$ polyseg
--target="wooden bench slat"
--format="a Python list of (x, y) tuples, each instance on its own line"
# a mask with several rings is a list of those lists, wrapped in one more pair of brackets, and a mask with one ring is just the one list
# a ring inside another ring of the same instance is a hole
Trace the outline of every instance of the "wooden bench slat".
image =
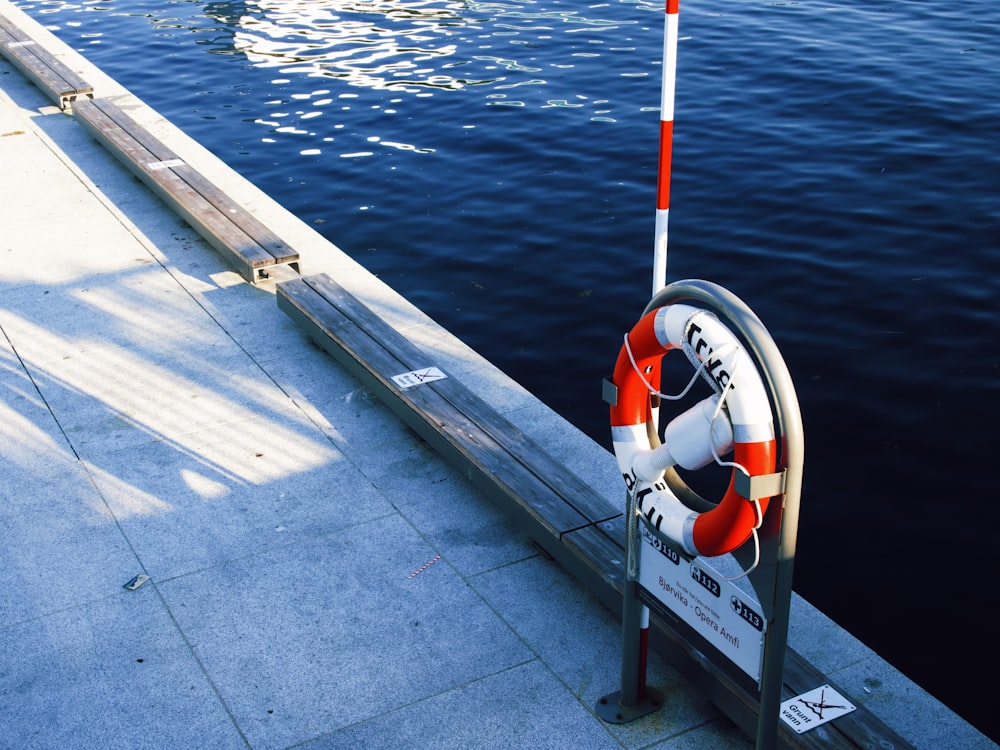
[(164, 152), (154, 153), (146, 148), (99, 107), (96, 101), (87, 101), (76, 108), (75, 115), (99, 141), (110, 148), (130, 170), (195, 228), (218, 250), (225, 254), (234, 265), (247, 265), (254, 268), (273, 264), (273, 258), (247, 236), (239, 232), (206, 201), (170, 169), (160, 169), (154, 166), (163, 161)]
[(340, 317), (335, 308), (298, 279), (278, 285), (278, 304), (297, 322), (308, 321), (305, 327), (319, 332), (314, 340), (355, 372), (361, 367), (375, 379), (377, 395), (419, 434), (440, 449), (455, 464), (493, 467), (481, 472), (470, 472), (466, 476), (479, 486), (525, 494), (524, 510), (556, 540), (565, 530), (584, 526), (587, 520), (539, 486), (535, 481), (516, 468), (500, 477), (495, 468), (511, 461), (510, 455), (466, 415), (458, 411), (435, 389), (423, 386), (402, 391), (391, 381), (391, 377), (422, 366), (408, 343), (384, 332), (376, 339), (346, 318)]
[(176, 161), (180, 163), (167, 169), (191, 187), (192, 191), (214, 207), (265, 251), (277, 262), (289, 262), (298, 258), (298, 254), (249, 212), (244, 209), (193, 167), (179, 158), (174, 152), (116, 104), (106, 99), (95, 99), (93, 103), (108, 120), (123, 130), (138, 144), (153, 156), (152, 163), (168, 163)]
[[(612, 506), (600, 495), (565, 468), (512, 423), (486, 405), (481, 398), (464, 386), (459, 380), (450, 377), (419, 387), (437, 391), (458, 413), (469, 415), (486, 435), (514, 458), (536, 481), (561, 498), (589, 523), (598, 523), (622, 515), (622, 511)], [(336, 309), (386, 346), (387, 340), (392, 342), (391, 350), (401, 369), (395, 375), (435, 364), (432, 357), (417, 348), (353, 296), (327, 276), (321, 274), (303, 277), (302, 281)]]
[(299, 255), (249, 212), (240, 207), (225, 193), (221, 191), (188, 163), (172, 169), (176, 174), (243, 232), (254, 240), (256, 244), (264, 248), (277, 264), (296, 261)]
[(406, 339), (368, 311), (361, 324), (356, 323), (301, 278), (278, 284), (278, 305), (308, 332), (318, 344), (367, 382), (373, 383), (379, 397), (423, 438), (444, 452), (451, 461), (464, 468), (475, 467), (467, 475), (474, 483), (494, 494), (515, 495), (525, 499), (521, 510), (556, 541), (565, 532), (588, 525), (591, 521), (566, 502), (536, 476), (492, 434), (481, 427), (485, 421), (506, 421), (482, 402), (470, 414), (458, 409), (449, 398), (465, 388), (453, 377), (402, 390), (392, 380), (393, 376), (432, 365), (432, 361)]
[(93, 95), (93, 87), (78, 74), (39, 44), (5, 16), (0, 15), (0, 51), (31, 80), (50, 96), (60, 108), (67, 109), (77, 97)]
[(298, 255), (248, 212), (227, 196), (115, 104), (107, 100), (94, 99), (81, 102), (75, 109), (75, 115), (94, 137), (112, 151), (127, 167), (191, 225), (252, 283), (256, 283), (258, 271), (280, 263), (297, 265)]

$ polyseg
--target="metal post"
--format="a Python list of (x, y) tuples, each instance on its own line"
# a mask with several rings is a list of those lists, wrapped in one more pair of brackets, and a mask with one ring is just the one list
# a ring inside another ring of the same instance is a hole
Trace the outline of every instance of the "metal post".
[(638, 518), (634, 497), (629, 493), (626, 503), (626, 571), (622, 607), (622, 646), (621, 691), (601, 697), (595, 708), (598, 716), (609, 723), (620, 724), (632, 721), (657, 710), (662, 704), (662, 697), (659, 692), (648, 687), (646, 683), (649, 619), (649, 610), (639, 601), (637, 577), (638, 563)]

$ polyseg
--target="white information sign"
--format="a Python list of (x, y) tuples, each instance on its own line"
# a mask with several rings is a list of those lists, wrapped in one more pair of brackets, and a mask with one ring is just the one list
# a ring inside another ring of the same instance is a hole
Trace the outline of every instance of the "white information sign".
[(782, 720), (798, 733), (802, 733), (853, 711), (857, 708), (827, 684), (781, 703), (780, 715)]
[(406, 389), (429, 382), (446, 378), (447, 376), (436, 367), (432, 366), (392, 376), (392, 380), (402, 389)]
[(701, 557), (689, 562), (673, 549), (659, 541), (640, 520), (639, 568), (638, 583), (651, 596), (691, 627), (758, 683), (761, 677), (766, 622), (755, 599), (728, 582)]

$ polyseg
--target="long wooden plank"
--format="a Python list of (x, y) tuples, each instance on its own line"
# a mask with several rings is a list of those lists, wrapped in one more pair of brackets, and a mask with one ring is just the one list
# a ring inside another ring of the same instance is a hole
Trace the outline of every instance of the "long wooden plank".
[(238, 204), (228, 195), (193, 167), (182, 160), (169, 148), (114, 102), (106, 99), (95, 99), (94, 104), (110, 121), (115, 123), (137, 143), (154, 156), (153, 161), (161, 164), (178, 163), (166, 169), (189, 186), (191, 191), (217, 210), (223, 216), (279, 263), (293, 261), (298, 258), (298, 254), (279, 238), (251, 213)]
[[(622, 509), (614, 506), (548, 454), (542, 447), (500, 414), (486, 405), (481, 398), (453, 377), (426, 384), (428, 388), (437, 392), (458, 411), (475, 419), (480, 428), (498, 444), (503, 446), (527, 470), (591, 523), (599, 523), (622, 515)], [(428, 354), (420, 350), (374, 314), (370, 309), (324, 274), (303, 277), (303, 281), (341, 314), (356, 322), (373, 337), (393, 341), (393, 353), (404, 368), (400, 373), (436, 364)]]
[[(243, 208), (223, 195), (218, 189), (114, 104), (104, 99), (82, 101), (75, 109), (75, 115), (88, 131), (175, 211), (189, 223), (249, 281), (255, 284), (259, 270), (280, 263), (297, 263), (298, 255), (266, 229)], [(248, 231), (261, 230), (266, 246)]]
[(118, 157), (121, 162), (202, 235), (209, 242), (252, 282), (255, 268), (274, 264), (273, 258), (250, 238), (239, 230), (170, 169), (158, 167), (164, 160), (157, 154), (148, 150), (102, 110), (94, 100), (79, 103), (73, 113), (92, 135)]
[(60, 108), (65, 109), (78, 97), (92, 95), (93, 87), (78, 74), (36, 42), (8, 18), (0, 14), (0, 51), (40, 88), (47, 93)]
[(279, 238), (273, 232), (193, 167), (181, 159), (169, 148), (114, 102), (104, 99), (95, 99), (94, 105), (133, 140), (152, 155), (155, 163), (173, 165), (162, 170), (173, 174), (189, 187), (187, 193), (199, 196), (204, 203), (215, 208), (221, 216), (230, 222), (252, 242), (261, 248), (277, 262), (289, 262), (298, 258), (298, 254)]
[[(484, 413), (490, 408), (482, 403), (480, 413), (467, 414), (458, 409), (433, 386), (442, 382), (404, 389), (391, 380), (393, 376), (434, 364), (406, 339), (384, 324), (376, 325), (370, 319), (360, 325), (347, 318), (301, 279), (278, 283), (278, 305), (322, 347), (372, 388), (378, 397), (419, 434), (463, 471), (474, 483), (494, 498), (520, 497), (524, 500), (518, 512), (545, 534), (538, 541), (544, 545), (556, 544), (563, 533), (589, 525), (590, 521), (548, 487), (502, 444), (481, 428), (480, 423), (501, 415)], [(450, 388), (463, 388), (457, 381), (451, 379)]]
[(229, 195), (219, 189), (194, 168), (186, 163), (172, 170), (245, 234), (253, 238), (254, 242), (268, 253), (276, 263), (288, 263), (298, 261), (299, 255), (252, 214), (234, 201)]

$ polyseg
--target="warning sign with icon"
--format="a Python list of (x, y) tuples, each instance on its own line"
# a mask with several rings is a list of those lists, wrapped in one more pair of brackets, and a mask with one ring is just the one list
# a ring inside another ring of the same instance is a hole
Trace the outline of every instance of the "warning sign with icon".
[(401, 389), (407, 389), (418, 385), (443, 379), (447, 377), (441, 370), (436, 367), (431, 366), (393, 376), (392, 379)]
[(853, 711), (857, 708), (829, 685), (825, 685), (781, 703), (781, 719), (798, 733), (802, 733)]

